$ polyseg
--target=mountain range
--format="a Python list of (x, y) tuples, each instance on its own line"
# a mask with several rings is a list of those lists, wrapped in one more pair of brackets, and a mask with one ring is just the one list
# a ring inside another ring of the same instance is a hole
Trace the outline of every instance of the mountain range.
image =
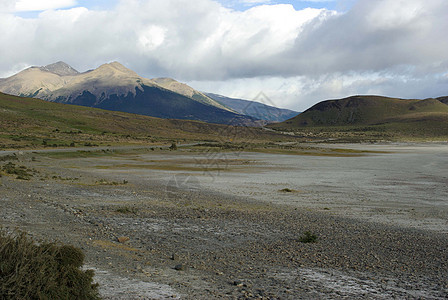
[(10, 77), (0, 80), (0, 91), (12, 95), (27, 97), (33, 97), (48, 101), (92, 107), (115, 111), (119, 111), (163, 118), (197, 120), (214, 123), (249, 126), (258, 126), (268, 123), (258, 118), (246, 115), (225, 105), (213, 99), (207, 95), (173, 79), (165, 78), (146, 79), (117, 62), (104, 64), (96, 69), (81, 73), (64, 62), (58, 62), (42, 67), (30, 67)]
[[(207, 96), (229, 108), (241, 114), (247, 115), (261, 120), (265, 120), (269, 122), (281, 122), (291, 118), (298, 115), (300, 113), (295, 111), (287, 109), (283, 109), (270, 105), (264, 104), (259, 102), (227, 97), (220, 95), (212, 93), (205, 93)], [(267, 98), (265, 102), (268, 102)]]
[(131, 113), (167, 119), (180, 119), (195, 120), (228, 125), (263, 126), (270, 122), (277, 122), (267, 126), (273, 129), (292, 131), (309, 130), (313, 131), (376, 132), (385, 132), (407, 136), (448, 136), (448, 96), (428, 99), (403, 99), (378, 96), (361, 95), (319, 102), (301, 114), (256, 102), (230, 98), (215, 94), (200, 92), (187, 85), (170, 78), (162, 78), (146, 79), (117, 62), (104, 64), (96, 69), (81, 73), (65, 63), (59, 62), (42, 67), (31, 67), (10, 77), (0, 80), (0, 92), (25, 97), (34, 97), (49, 101)]

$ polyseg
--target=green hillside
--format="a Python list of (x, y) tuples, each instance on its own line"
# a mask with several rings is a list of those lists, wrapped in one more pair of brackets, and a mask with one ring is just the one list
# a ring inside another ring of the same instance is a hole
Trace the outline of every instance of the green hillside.
[(262, 141), (285, 140), (284, 136), (259, 129), (205, 123), (198, 121), (163, 119), (127, 113), (110, 111), (86, 107), (48, 102), (37, 99), (18, 97), (0, 93), (0, 149), (13, 148), (29, 148), (77, 146), (147, 144), (174, 141), (237, 141)]
[(409, 100), (376, 96), (353, 96), (338, 100), (329, 100), (318, 103), (301, 114), (284, 122), (272, 125), (274, 129), (300, 132), (307, 131), (311, 135), (332, 136), (339, 136), (343, 133), (349, 135), (382, 138), (435, 138), (448, 136), (448, 105), (438, 100), (446, 101), (447, 97), (421, 100), (413, 99)]

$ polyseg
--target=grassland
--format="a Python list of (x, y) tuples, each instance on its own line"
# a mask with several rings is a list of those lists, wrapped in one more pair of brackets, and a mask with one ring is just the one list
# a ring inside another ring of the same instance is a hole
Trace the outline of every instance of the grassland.
[(204, 123), (205, 122), (156, 118), (126, 113), (48, 102), (36, 99), (18, 97), (0, 93), (0, 149), (67, 147), (109, 146), (124, 145), (146, 145), (176, 142), (205, 141), (245, 141), (249, 140), (262, 141), (276, 141), (295, 140), (293, 138), (255, 128), (238, 127)]

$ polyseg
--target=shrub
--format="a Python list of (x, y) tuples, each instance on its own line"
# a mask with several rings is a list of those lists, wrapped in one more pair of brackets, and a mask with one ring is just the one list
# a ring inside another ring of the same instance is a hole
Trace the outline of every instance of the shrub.
[(177, 150), (177, 145), (174, 141), (169, 148), (169, 149), (175, 151), (173, 150)]
[(94, 272), (91, 270), (84, 271), (80, 269), (84, 261), (84, 255), (80, 249), (67, 245), (58, 245), (54, 243), (43, 243), (39, 245), (36, 244), (22, 232), (15, 234), (7, 234), (4, 230), (0, 229), (0, 299), (100, 299), (97, 289), (98, 285), (93, 283)]
[(312, 232), (306, 231), (299, 239), (300, 242), (303, 243), (316, 243), (318, 238), (317, 235), (310, 233)]
[(17, 166), (13, 163), (9, 162), (1, 168), (1, 170), (10, 175), (16, 175), (16, 179), (26, 180), (30, 180), (33, 175), (34, 170), (29, 169), (24, 166)]

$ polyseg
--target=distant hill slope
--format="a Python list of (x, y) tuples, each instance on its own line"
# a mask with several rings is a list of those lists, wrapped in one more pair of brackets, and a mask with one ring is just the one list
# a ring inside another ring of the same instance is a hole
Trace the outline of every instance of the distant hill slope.
[(438, 100), (443, 103), (447, 104), (448, 106), (448, 96), (444, 96), (444, 97), (435, 98)]
[(221, 95), (210, 93), (206, 93), (206, 95), (229, 108), (241, 114), (244, 114), (253, 117), (257, 119), (265, 120), (269, 122), (281, 122), (296, 116), (300, 113), (298, 112), (286, 109), (283, 109), (272, 106), (266, 105), (258, 102), (240, 99), (226, 97)]
[(162, 80), (158, 79), (154, 80), (144, 78), (117, 62), (104, 64), (94, 70), (81, 73), (61, 61), (44, 67), (32, 67), (10, 77), (0, 81), (0, 91), (9, 94), (27, 97), (34, 97), (53, 102), (65, 103), (139, 114), (156, 117), (165, 118), (197, 120), (213, 123), (254, 126), (259, 125), (258, 121), (254, 118), (237, 113), (224, 107), (215, 101), (187, 86), (170, 79)]
[(376, 96), (354, 96), (337, 100), (329, 100), (318, 103), (299, 115), (281, 123), (270, 125), (275, 129), (292, 131), (309, 130), (316, 128), (322, 131), (333, 131), (337, 130), (349, 132), (374, 131), (384, 132), (392, 134), (399, 134), (404, 136), (425, 137), (448, 136), (448, 105), (439, 100), (446, 101), (448, 97), (443, 97), (436, 99), (426, 99), (422, 100), (414, 99), (401, 99)]
[(371, 125), (392, 122), (398, 122), (410, 119), (414, 119), (420, 116), (433, 113), (448, 113), (448, 106), (436, 99), (414, 100), (409, 100), (376, 96), (354, 96), (338, 100), (329, 100), (318, 103), (299, 115), (282, 123), (282, 125), (286, 125), (298, 127), (313, 126), (318, 126)]
[(48, 102), (40, 99), (26, 98), (0, 93), (0, 148), (42, 147), (43, 143), (51, 145), (67, 146), (73, 142), (79, 145), (97, 143), (105, 145), (129, 143), (146, 144), (153, 142), (171, 140), (186, 140), (231, 141), (246, 141), (249, 136), (253, 140), (280, 140), (285, 138), (280, 135), (255, 128), (237, 127), (225, 125), (213, 124), (197, 121), (170, 119), (163, 119), (121, 112), (116, 112), (87, 107)]

